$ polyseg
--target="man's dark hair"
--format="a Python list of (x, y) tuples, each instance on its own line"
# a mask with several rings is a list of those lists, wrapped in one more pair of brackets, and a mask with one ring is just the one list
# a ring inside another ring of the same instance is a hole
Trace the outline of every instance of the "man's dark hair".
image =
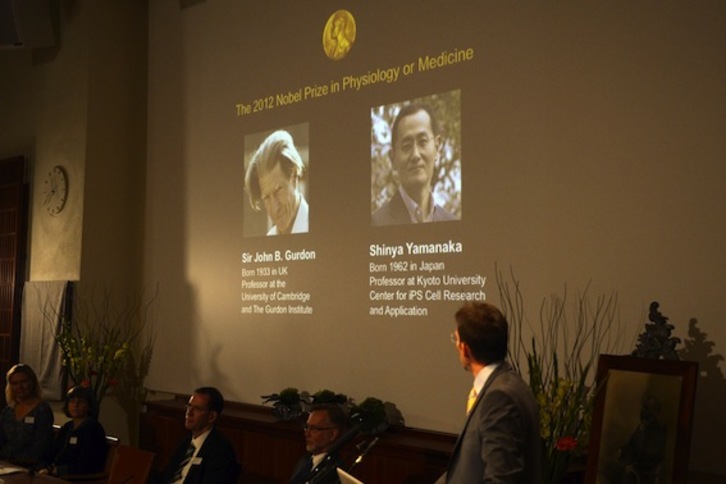
[(327, 412), (328, 418), (332, 426), (333, 426), (341, 430), (346, 430), (350, 425), (348, 413), (347, 412), (342, 405), (333, 403), (324, 403), (322, 404), (315, 404), (310, 407), (310, 412), (319, 411), (323, 411)]
[(220, 391), (213, 387), (201, 387), (194, 390), (194, 393), (208, 396), (208, 411), (215, 411), (219, 415), (221, 414), (224, 407), (224, 399)]
[(486, 364), (504, 360), (507, 354), (508, 340), (508, 323), (500, 310), (491, 304), (470, 302), (466, 304), (457, 311), (455, 317), (460, 341), (467, 344), (471, 352), (472, 357), (479, 363)]
[(398, 135), (397, 131), (400, 121), (407, 116), (414, 115), (420, 111), (424, 111), (429, 115), (432, 132), (434, 136), (438, 136), (440, 133), (440, 126), (432, 108), (428, 105), (420, 103), (413, 103), (405, 106), (399, 111), (391, 127), (391, 149), (394, 150), (395, 148)]

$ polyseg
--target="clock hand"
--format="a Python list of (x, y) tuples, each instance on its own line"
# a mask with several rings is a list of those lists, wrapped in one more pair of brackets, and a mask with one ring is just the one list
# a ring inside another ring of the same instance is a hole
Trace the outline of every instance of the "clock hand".
[(55, 194), (55, 190), (53, 189), (51, 189), (46, 196), (45, 200), (43, 201), (42, 206), (48, 205), (51, 200), (54, 196)]

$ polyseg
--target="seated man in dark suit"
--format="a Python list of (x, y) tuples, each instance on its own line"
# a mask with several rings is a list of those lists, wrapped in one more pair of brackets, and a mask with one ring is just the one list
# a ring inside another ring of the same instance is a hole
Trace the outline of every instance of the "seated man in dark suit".
[[(337, 452), (327, 455), (329, 449), (348, 429), (349, 423), (347, 413), (340, 404), (313, 404), (304, 429), (307, 455), (298, 462), (290, 480), (290, 484), (303, 484), (310, 481), (328, 484), (340, 482), (334, 469), (344, 464)], [(325, 470), (325, 477), (321, 474)]]
[(191, 433), (190, 437), (184, 440), (175, 452), (164, 472), (161, 480), (162, 484), (235, 484), (239, 477), (240, 470), (233, 447), (227, 438), (214, 427), (223, 409), (224, 403), (223, 395), (214, 387), (203, 387), (195, 390), (186, 407), (185, 426)]

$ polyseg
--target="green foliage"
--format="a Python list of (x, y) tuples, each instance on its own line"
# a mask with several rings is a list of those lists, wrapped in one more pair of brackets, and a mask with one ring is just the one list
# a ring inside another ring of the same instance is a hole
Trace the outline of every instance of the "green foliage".
[(93, 388), (99, 408), (109, 389), (113, 388), (118, 400), (127, 411), (128, 402), (133, 401), (135, 406), (145, 399), (146, 393), (143, 382), (148, 373), (153, 352), (154, 338), (150, 337), (142, 343), (142, 335), (146, 322), (147, 313), (154, 299), (144, 305), (140, 299), (130, 302), (120, 303), (114, 300), (109, 290), (98, 294), (93, 292), (87, 296), (76, 294), (73, 306), (73, 317), (62, 321), (56, 337), (62, 356), (62, 365), (71, 384)]
[(74, 385), (79, 385), (92, 388), (99, 404), (109, 388), (118, 385), (120, 375), (125, 366), (130, 353), (129, 348), (129, 342), (133, 340), (134, 336), (128, 337), (121, 335), (121, 329), (110, 327), (102, 321), (96, 328), (82, 329), (67, 319), (61, 322), (61, 329), (56, 337), (62, 353), (62, 362), (68, 376)]
[[(572, 457), (583, 455), (589, 444), (592, 415), (597, 389), (593, 378), (598, 356), (617, 345), (619, 331), (612, 331), (617, 313), (617, 297), (613, 295), (606, 297), (600, 296), (592, 303), (587, 289), (575, 298), (572, 319), (568, 319), (568, 303), (566, 287), (561, 297), (555, 295), (543, 300), (540, 307), (539, 326), (528, 345), (524, 333), (526, 322), (523, 299), (517, 279), (511, 274), (511, 286), (497, 269), (497, 280), (502, 308), (510, 324), (510, 360), (515, 369), (527, 380), (540, 408), (540, 432), (543, 442), (544, 483), (561, 483)], [(522, 367), (522, 360), (526, 361), (526, 374)]]
[(317, 392), (312, 396), (311, 404), (317, 404), (334, 403), (336, 404), (347, 405), (350, 399), (345, 395), (341, 393), (336, 393), (330, 390), (325, 389)]
[(385, 430), (388, 424), (386, 409), (384, 404), (380, 399), (369, 397), (357, 405), (354, 404), (350, 412), (352, 422), (359, 424), (362, 432), (369, 433), (379, 433)]
[(383, 433), (390, 424), (403, 425), (404, 421), (403, 416), (393, 403), (385, 402), (373, 397), (368, 397), (358, 404), (351, 398), (343, 394), (326, 389), (320, 390), (311, 396), (307, 391), (300, 392), (295, 388), (288, 388), (276, 393), (262, 396), (263, 403), (273, 403), (273, 415), (285, 420), (296, 419), (306, 412), (310, 412), (312, 406), (318, 404), (337, 404), (342, 406), (350, 417), (351, 423), (359, 425), (362, 432), (367, 433)]
[(297, 388), (289, 387), (284, 389), (278, 393), (274, 393), (269, 395), (262, 395), (263, 403), (270, 403), (284, 405), (298, 405), (302, 402), (302, 398)]

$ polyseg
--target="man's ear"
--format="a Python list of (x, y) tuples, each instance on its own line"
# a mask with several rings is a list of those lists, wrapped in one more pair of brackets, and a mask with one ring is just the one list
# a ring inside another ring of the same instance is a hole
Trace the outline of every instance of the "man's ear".
[(462, 351), (464, 356), (467, 360), (471, 360), (472, 358), (471, 352), (470, 348), (467, 343), (461, 342), (460, 341), (461, 349)]
[(388, 152), (388, 157), (391, 164), (394, 170), (396, 169), (395, 165), (394, 156), (394, 149), (395, 148), (391, 147)]
[(210, 424), (214, 424), (216, 421), (219, 415), (218, 412), (214, 411), (210, 411), (209, 416), (209, 422)]

